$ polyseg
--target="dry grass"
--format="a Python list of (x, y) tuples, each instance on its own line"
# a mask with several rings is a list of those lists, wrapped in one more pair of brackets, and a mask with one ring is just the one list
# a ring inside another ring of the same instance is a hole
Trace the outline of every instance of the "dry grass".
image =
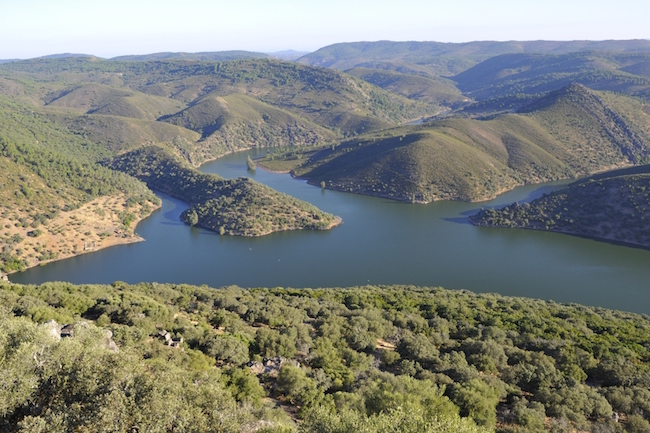
[[(21, 241), (13, 245), (11, 253), (27, 263), (27, 267), (31, 267), (116, 245), (138, 242), (144, 240), (133, 232), (138, 222), (150, 214), (153, 209), (143, 210), (141, 205), (136, 204), (127, 209), (135, 216), (127, 228), (122, 222), (120, 214), (127, 211), (125, 196), (115, 196), (113, 197), (101, 197), (87, 203), (75, 210), (60, 213), (46, 224), (42, 224), (35, 228), (30, 226), (24, 227), (16, 222), (11, 216), (0, 218), (1, 227), (0, 234), (7, 238), (17, 235), (21, 237)], [(10, 214), (13, 212), (6, 212), (0, 205), (0, 213)], [(36, 231), (39, 235), (33, 236)]]

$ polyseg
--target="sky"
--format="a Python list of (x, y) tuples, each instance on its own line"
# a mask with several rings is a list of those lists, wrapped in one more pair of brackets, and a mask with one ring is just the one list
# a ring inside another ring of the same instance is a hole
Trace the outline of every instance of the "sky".
[(241, 50), (271, 52), (291, 49), (308, 52), (337, 42), (389, 40), (408, 41), (467, 42), (477, 40), (571, 40), (650, 39), (650, 0), (384, 0), (173, 0), (113, 0), (100, 2), (92, 0), (0, 0), (0, 59), (27, 58), (59, 53), (84, 53), (103, 57), (171, 51), (197, 52), (206, 51)]

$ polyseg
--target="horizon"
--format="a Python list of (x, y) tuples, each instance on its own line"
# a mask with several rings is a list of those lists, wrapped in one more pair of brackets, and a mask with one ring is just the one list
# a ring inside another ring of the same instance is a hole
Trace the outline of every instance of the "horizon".
[(224, 52), (245, 52), (271, 55), (291, 52), (309, 54), (330, 46), (341, 44), (368, 43), (386, 42), (407, 43), (430, 43), (453, 44), (466, 44), (480, 42), (494, 42), (498, 43), (515, 42), (596, 42), (619, 41), (650, 41), (650, 38), (636, 38), (634, 39), (574, 39), (568, 40), (552, 39), (518, 40), (514, 39), (504, 40), (475, 40), (459, 42), (445, 42), (430, 40), (366, 40), (338, 42), (320, 47), (313, 50), (300, 50), (289, 48), (272, 51), (266, 51), (239, 49), (236, 48), (223, 50), (204, 51), (169, 51), (169, 50), (150, 52), (132, 53), (123, 53), (108, 57), (100, 56), (92, 52), (87, 53), (66, 51), (49, 53), (33, 57), (19, 58), (0, 58), (0, 62), (10, 60), (16, 61), (31, 60), (58, 56), (73, 57), (94, 57), (100, 59), (109, 60), (120, 57), (153, 55), (158, 54), (198, 54)]
[(62, 0), (54, 4), (45, 0), (27, 0), (3, 5), (3, 13), (0, 17), (0, 38), (6, 42), (0, 49), (0, 59), (26, 59), (61, 53), (87, 53), (104, 58), (165, 52), (207, 52), (239, 50), (268, 53), (289, 50), (312, 52), (325, 46), (352, 41), (436, 41), (444, 43), (463, 43), (475, 41), (528, 41), (613, 40), (650, 39), (650, 32), (644, 19), (650, 14), (650, 3), (644, 0), (620, 0), (615, 8), (606, 0), (573, 0), (569, 3), (558, 0), (533, 0), (523, 3), (513, 0), (495, 0), (487, 4), (479, 0), (464, 0), (451, 4), (440, 1), (404, 0), (398, 8), (389, 0), (362, 0), (351, 4), (342, 0), (333, 0), (326, 4), (308, 4), (294, 0), (247, 0), (237, 3), (219, 1), (193, 0), (180, 7), (171, 0), (129, 2), (125, 0), (116, 0), (108, 4), (83, 3), (78, 0)]

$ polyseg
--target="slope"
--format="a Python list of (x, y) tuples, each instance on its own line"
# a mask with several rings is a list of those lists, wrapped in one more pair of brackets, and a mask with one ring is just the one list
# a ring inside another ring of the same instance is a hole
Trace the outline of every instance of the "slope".
[(227, 152), (250, 147), (268, 147), (286, 144), (297, 145), (312, 145), (322, 141), (328, 141), (335, 138), (334, 133), (310, 121), (299, 117), (285, 110), (270, 105), (243, 94), (232, 94), (222, 97), (210, 93), (179, 113), (161, 118), (162, 121), (201, 133), (202, 148), (214, 148), (208, 152), (214, 154)]
[[(638, 124), (624, 114), (615, 111), (596, 93), (580, 85), (571, 85), (536, 101), (517, 114), (502, 115), (486, 120), (455, 118), (422, 125), (397, 128), (380, 133), (368, 134), (324, 149), (294, 167), (294, 174), (314, 184), (324, 183), (328, 188), (419, 202), (446, 199), (474, 201), (486, 200), (517, 185), (575, 177), (645, 161), (650, 153), (648, 124)], [(610, 94), (605, 96), (622, 106), (639, 108), (639, 102), (623, 96)]]
[(645, 166), (618, 170), (597, 175), (572, 184), (566, 188), (522, 205), (515, 204), (499, 209), (486, 209), (469, 218), (472, 223), (480, 226), (522, 228), (552, 231), (646, 247), (650, 249), (650, 220), (646, 217), (650, 209), (650, 200), (648, 196), (650, 189), (650, 166)]
[(597, 52), (585, 52), (556, 55), (542, 54), (509, 54), (491, 58), (453, 77), (461, 91), (465, 94), (478, 100), (522, 94), (533, 95), (556, 90), (571, 83), (579, 83), (596, 90), (606, 90), (635, 95), (639, 94), (650, 88), (650, 79), (641, 75), (635, 75), (630, 71), (637, 71), (633, 67), (650, 59), (650, 54), (645, 53), (635, 54), (620, 54)]
[(0, 96), (0, 223), (4, 229), (0, 238), (0, 271), (11, 272), (82, 253), (87, 245), (97, 249), (120, 243), (130, 242), (141, 239), (133, 235), (134, 223), (151, 212), (160, 202), (140, 181), (123, 174), (114, 172), (96, 164), (97, 160), (110, 154), (102, 147), (70, 132), (63, 126), (22, 104)]
[(155, 120), (162, 116), (177, 112), (184, 108), (183, 104), (171, 99), (154, 96), (97, 83), (85, 83), (80, 85), (75, 85), (49, 95), (43, 99), (47, 106), (69, 108), (84, 114), (103, 114), (149, 120)]
[(395, 42), (389, 41), (342, 43), (327, 46), (300, 58), (298, 62), (314, 66), (320, 66), (345, 70), (360, 66), (372, 67), (373, 63), (378, 62), (385, 68), (391, 63), (394, 68), (414, 66), (422, 73), (432, 76), (448, 76), (457, 74), (488, 58), (509, 53), (548, 53), (561, 54), (573, 52), (596, 51), (625, 52), (650, 52), (650, 42), (646, 40), (630, 40), (628, 41), (510, 41), (506, 42), (480, 41), (464, 43), (416, 42)]
[(466, 102), (467, 98), (461, 94), (452, 81), (440, 78), (433, 79), (433, 78), (387, 70), (380, 70), (364, 67), (356, 67), (345, 72), (349, 74), (389, 91), (403, 96), (407, 98), (454, 108)]
[(222, 235), (261, 236), (277, 231), (306, 229), (317, 230), (327, 230), (341, 223), (341, 219), (321, 211), (310, 204), (281, 193), (247, 178), (225, 179), (213, 174), (204, 174), (190, 167), (160, 147), (149, 147), (136, 150), (113, 159), (109, 164), (112, 169), (122, 171), (140, 179), (152, 188), (171, 195), (187, 202), (191, 207), (182, 213), (181, 218), (187, 224), (200, 226), (217, 232)]

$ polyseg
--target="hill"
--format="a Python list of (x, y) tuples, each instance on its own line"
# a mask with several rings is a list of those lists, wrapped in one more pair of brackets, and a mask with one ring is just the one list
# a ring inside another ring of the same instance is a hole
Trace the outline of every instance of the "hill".
[(603, 51), (626, 53), (650, 52), (650, 42), (646, 40), (631, 40), (627, 41), (510, 41), (506, 42), (480, 41), (461, 43), (417, 42), (397, 42), (389, 41), (342, 43), (330, 45), (302, 57), (296, 61), (305, 64), (347, 70), (356, 67), (370, 67), (377, 62), (385, 68), (415, 67), (420, 73), (432, 76), (448, 76), (455, 75), (491, 57), (512, 53), (545, 53), (562, 54), (574, 52)]
[(290, 61), (294, 61), (303, 56), (310, 53), (307, 51), (285, 50), (283, 51), (279, 51), (275, 52), (267, 53), (270, 57), (282, 60)]
[[(116, 152), (127, 151), (138, 145), (165, 144), (179, 150), (195, 165), (231, 151), (250, 147), (300, 145), (392, 126), (416, 118), (436, 113), (437, 105), (414, 101), (387, 91), (341, 72), (309, 67), (276, 60), (248, 59), (225, 62), (191, 61), (112, 61), (80, 57), (61, 59), (39, 59), (0, 65), (0, 92), (13, 97), (41, 112), (53, 115), (68, 127), (80, 132), (84, 125), (90, 125), (88, 133)], [(183, 130), (172, 131), (167, 123), (179, 125)]]
[(362, 67), (357, 67), (346, 71), (349, 74), (389, 91), (403, 96), (410, 99), (419, 100), (438, 105), (448, 107), (455, 108), (469, 101), (456, 87), (454, 82), (443, 78), (433, 78), (387, 70), (380, 70)]
[(103, 147), (69, 131), (26, 106), (14, 102), (0, 95), (0, 223), (4, 229), (0, 233), (0, 272), (13, 272), (55, 260), (121, 243), (131, 242), (141, 239), (132, 233), (138, 220), (150, 214), (160, 203), (141, 181), (98, 165), (95, 161), (110, 154)]
[[(221, 154), (236, 150), (242, 147), (271, 147), (284, 143), (296, 146), (309, 145), (332, 140), (336, 137), (333, 132), (283, 109), (275, 107), (243, 94), (232, 94), (225, 96), (210, 94), (193, 103), (190, 107), (174, 114), (162, 117), (160, 120), (199, 132), (201, 136), (201, 149), (208, 154)], [(202, 160), (196, 157), (189, 160)]]
[(650, 191), (650, 166), (646, 165), (629, 169), (617, 170), (596, 175), (572, 184), (565, 188), (535, 200), (530, 203), (515, 204), (499, 209), (486, 209), (469, 218), (472, 223), (479, 226), (521, 228), (552, 231), (650, 248), (650, 220), (646, 220), (646, 214), (650, 209), (650, 202), (647, 191)]
[(166, 52), (138, 55), (129, 55), (114, 57), (108, 60), (115, 61), (152, 61), (175, 60), (200, 61), (216, 61), (218, 62), (242, 59), (259, 58), (269, 58), (270, 54), (237, 50), (230, 51), (206, 52), (189, 53), (185, 52)]
[(133, 285), (117, 282), (109, 286), (49, 283), (38, 286), (0, 284), (3, 311), (0, 315), (0, 373), (11, 386), (0, 389), (0, 426), (9, 433), (55, 422), (67, 430), (106, 430), (124, 432), (143, 429), (168, 432), (189, 424), (195, 432), (221, 431), (310, 432), (486, 433), (492, 431), (647, 431), (650, 399), (649, 317), (604, 309), (488, 294), (402, 286), (313, 289), (246, 289), (147, 283)]
[(213, 174), (203, 174), (185, 164), (161, 148), (152, 147), (140, 149), (120, 156), (110, 161), (110, 167), (115, 170), (119, 170), (144, 181), (151, 188), (168, 194), (187, 202), (190, 206), (180, 217), (187, 224), (200, 226), (217, 232), (222, 235), (261, 236), (277, 231), (302, 229), (323, 230), (329, 229), (341, 223), (341, 219), (321, 211), (310, 204), (281, 193), (247, 178), (225, 179)]
[[(485, 120), (456, 118), (397, 128), (374, 134), (368, 134), (328, 147), (299, 160), (294, 160), (293, 173), (315, 185), (321, 184), (333, 189), (424, 203), (444, 199), (475, 201), (487, 200), (518, 185), (582, 176), (611, 168), (640, 163), (646, 160), (650, 152), (648, 124), (636, 122), (627, 112), (636, 112), (642, 117), (643, 103), (620, 95), (596, 93), (580, 85), (571, 85), (532, 102), (518, 113), (500, 115)], [(260, 162), (264, 165), (274, 164), (270, 159), (279, 160), (276, 154)], [(626, 110), (616, 111), (605, 100), (614, 102)]]
[(553, 91), (572, 83), (579, 83), (595, 90), (605, 90), (637, 96), (650, 89), (650, 80), (641, 74), (635, 76), (634, 71), (642, 72), (642, 65), (650, 59), (650, 53), (629, 54), (594, 52), (581, 52), (564, 54), (507, 54), (491, 58), (453, 77), (459, 88), (465, 95), (480, 100), (524, 94), (533, 95)]

